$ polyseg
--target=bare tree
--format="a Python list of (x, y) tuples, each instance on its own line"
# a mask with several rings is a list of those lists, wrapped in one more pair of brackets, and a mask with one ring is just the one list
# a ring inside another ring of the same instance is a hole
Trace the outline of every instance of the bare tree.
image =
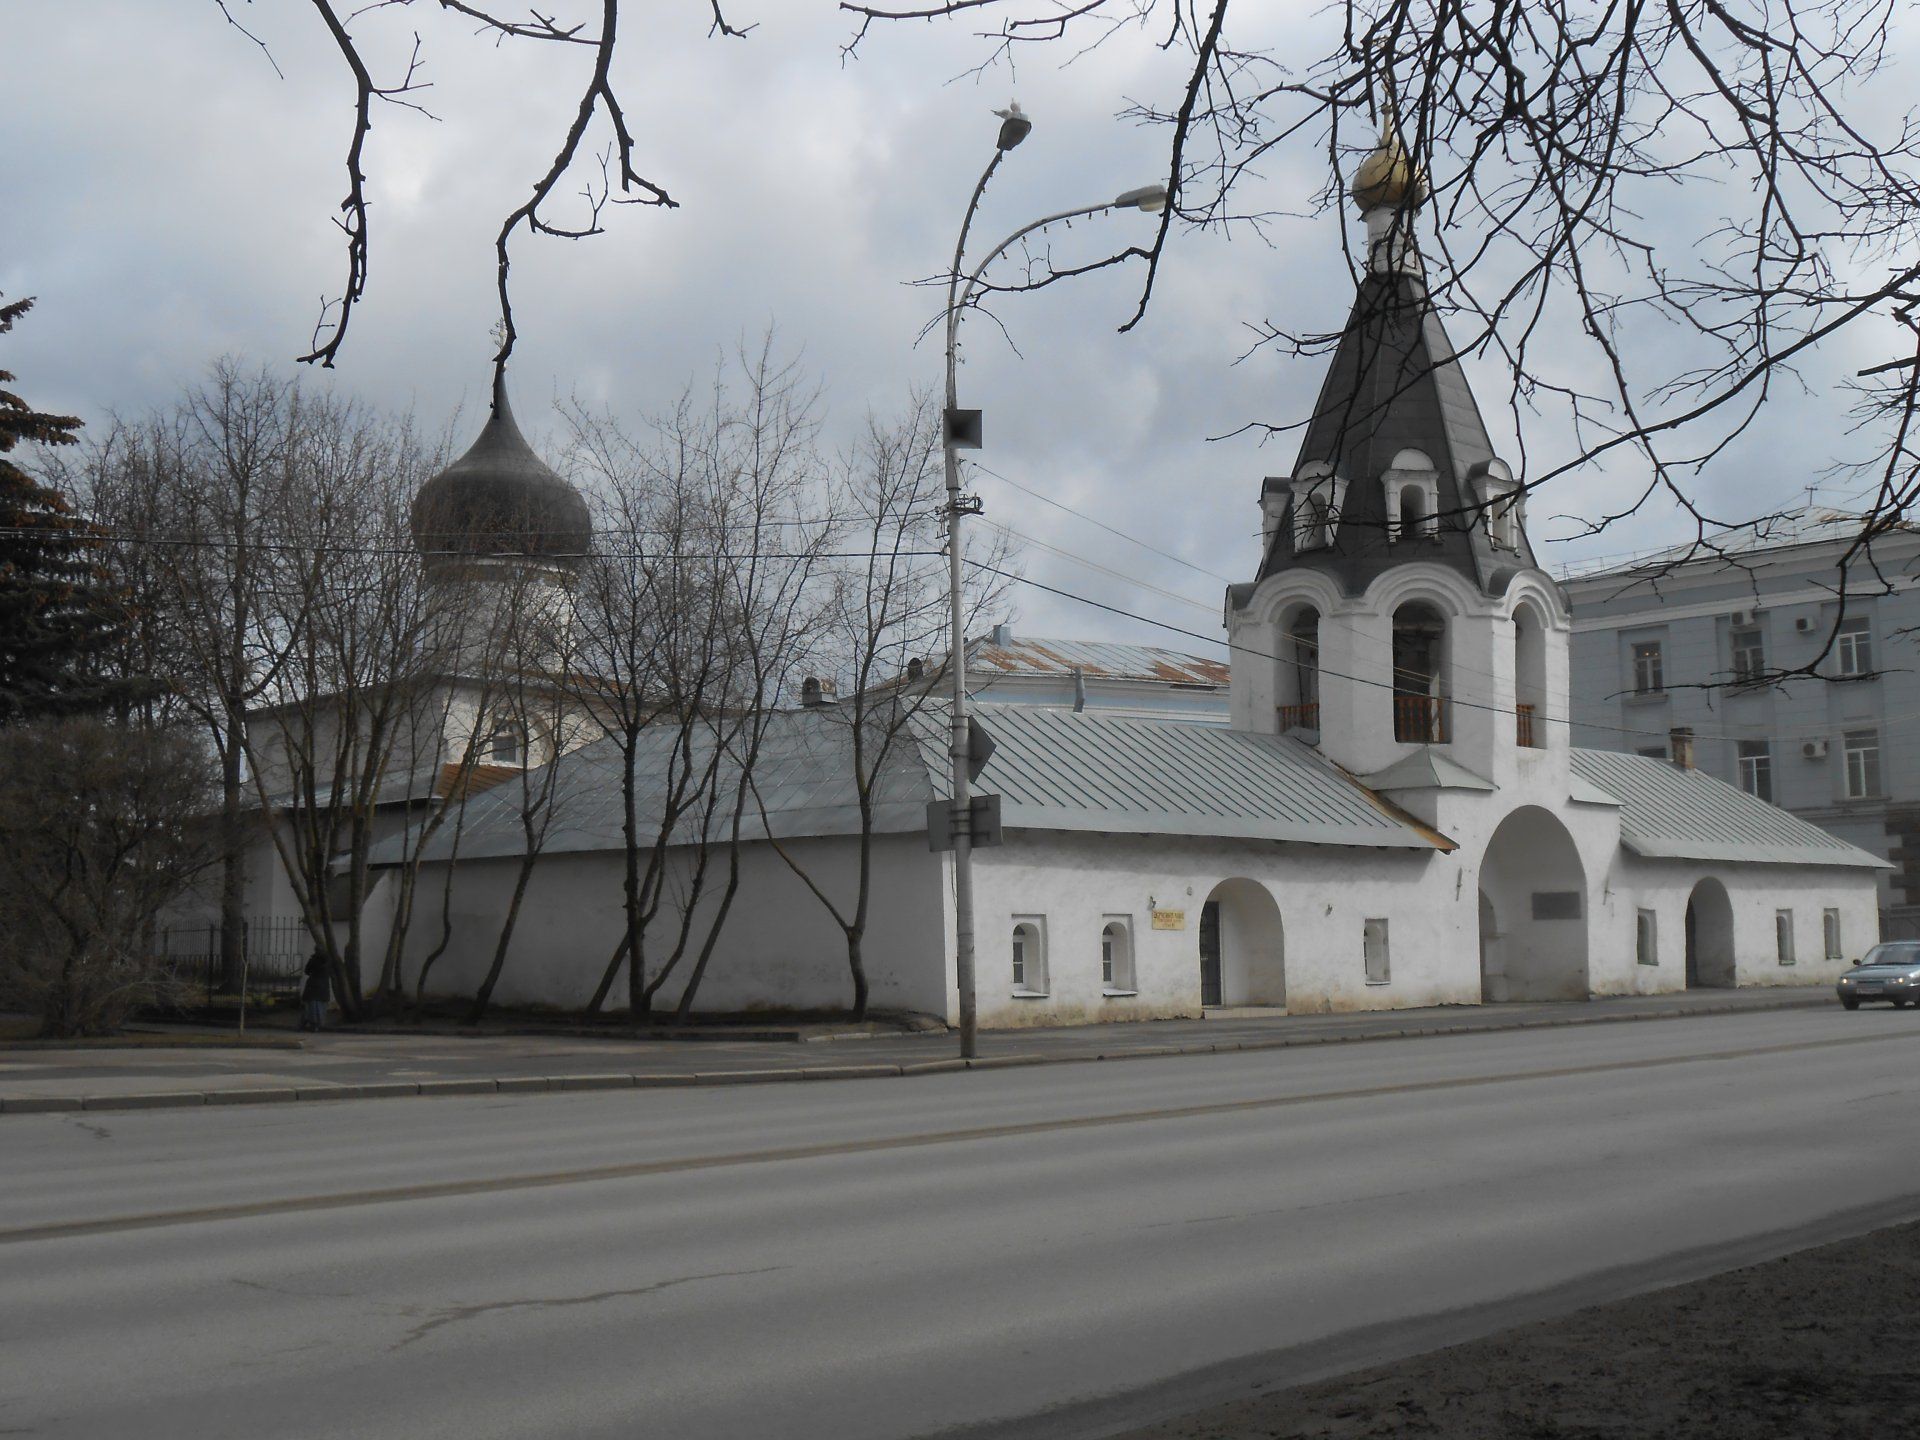
[(79, 718), (0, 728), (0, 1005), (38, 1014), (44, 1035), (98, 1034), (114, 1029), (129, 1012), (166, 996), (171, 978), (147, 945), (153, 916), (183, 892), (217, 858), (220, 832), (205, 821), (216, 787), (207, 752), (189, 733)]
[[(272, 603), (288, 636), (287, 657), (248, 723), (248, 744), (254, 792), (313, 939), (330, 960), (344, 1011), (356, 1017), (363, 1009), (363, 914), (370, 884), (368, 857), (373, 844), (432, 802), (451, 692), (441, 678), (449, 617), (431, 594), (409, 533), (409, 501), (435, 463), (405, 424), (384, 421), (348, 406), (317, 406), (294, 457), (281, 530), (289, 539), (272, 553)], [(374, 988), (383, 995), (392, 988), (391, 941)]]
[(146, 644), (172, 662), (165, 674), (181, 703), (197, 718), (219, 762), (222, 871), (219, 886), (221, 968), (225, 987), (238, 988), (245, 954), (245, 848), (261, 820), (248, 781), (248, 722), (251, 709), (273, 695), (293, 651), (297, 625), (279, 605), (284, 553), (303, 446), (316, 411), (293, 385), (222, 359), (206, 383), (191, 390), (172, 413), (116, 427), (88, 457), (90, 505), (96, 519), (126, 552), (148, 554)]
[[(870, 987), (863, 953), (872, 896), (873, 843), (879, 808), (902, 777), (918, 745), (917, 720), (936, 695), (944, 663), (922, 674), (923, 658), (938, 651), (949, 628), (948, 568), (941, 551), (944, 488), (939, 406), (922, 396), (897, 420), (887, 424), (871, 416), (860, 443), (840, 462), (836, 498), (840, 554), (825, 575), (828, 591), (813, 662), (835, 681), (840, 700), (819, 704), (810, 717), (832, 737), (836, 762), (844, 755), (858, 815), (856, 865), (851, 894), (841, 893), (827, 874), (809, 866), (781, 837), (756, 786), (755, 805), (773, 848), (844, 933), (855, 1019), (866, 1018)], [(969, 613), (978, 613), (1004, 596), (1007, 557), (999, 541), (994, 552), (980, 558), (967, 599)]]
[[(1461, 351), (1499, 356), (1511, 374), (1515, 414), (1544, 410), (1573, 434), (1569, 451), (1527, 475), (1529, 489), (1616, 457), (1645, 468), (1646, 488), (1613, 513), (1569, 517), (1593, 534), (1663, 494), (1692, 518), (1696, 554), (1752, 514), (1717, 515), (1700, 501), (1697, 476), (1754, 422), (1771, 396), (1836, 337), (1887, 358), (1860, 371), (1867, 450), (1856, 466), (1863, 519), (1850, 564), (1920, 499), (1912, 418), (1920, 399), (1919, 118), (1887, 54), (1892, 0), (1746, 0), (1593, 6), (1573, 0), (1343, 0), (1311, 24), (1232, 0), (1093, 0), (1062, 6), (1023, 0), (942, 0), (902, 5), (843, 2), (855, 25), (848, 52), (871, 49), (883, 21), (950, 19), (973, 33), (982, 69), (1113, 45), (1152, 44), (1182, 57), (1180, 80), (1123, 112), (1165, 132), (1170, 206), (1152, 243), (1060, 267), (1043, 250), (1013, 289), (1132, 257), (1145, 260), (1145, 279), (1128, 329), (1141, 318), (1182, 226), (1263, 233), (1286, 207), (1262, 190), (1267, 170), (1320, 153), (1322, 208), (1345, 203), (1344, 180), (1383, 134), (1396, 149), (1408, 199), (1396, 226), (1420, 243), (1429, 301), (1456, 321)], [(1271, 321), (1254, 324), (1255, 346), (1323, 354), (1340, 336)], [(1247, 428), (1273, 436), (1304, 426), (1313, 416), (1255, 417)], [(1367, 263), (1338, 227), (1352, 267)]]

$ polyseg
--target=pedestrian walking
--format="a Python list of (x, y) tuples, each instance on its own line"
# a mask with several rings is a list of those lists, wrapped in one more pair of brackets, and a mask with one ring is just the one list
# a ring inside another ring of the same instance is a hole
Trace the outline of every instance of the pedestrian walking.
[(323, 1029), (330, 995), (330, 968), (324, 951), (316, 948), (304, 967), (304, 982), (302, 990), (303, 1011), (300, 1026), (301, 1031), (319, 1031)]

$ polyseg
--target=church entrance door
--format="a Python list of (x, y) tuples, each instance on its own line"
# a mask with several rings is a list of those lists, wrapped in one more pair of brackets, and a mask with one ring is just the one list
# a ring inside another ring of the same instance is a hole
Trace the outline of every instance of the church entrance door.
[(1685, 983), (1688, 988), (1729, 988), (1735, 985), (1732, 906), (1728, 893), (1720, 881), (1710, 878), (1699, 881), (1690, 895), (1685, 915)]
[(1286, 1003), (1284, 935), (1279, 908), (1270, 891), (1257, 880), (1236, 877), (1217, 883), (1202, 906), (1200, 926), (1201, 999), (1204, 1006), (1244, 1006), (1283, 1007)]

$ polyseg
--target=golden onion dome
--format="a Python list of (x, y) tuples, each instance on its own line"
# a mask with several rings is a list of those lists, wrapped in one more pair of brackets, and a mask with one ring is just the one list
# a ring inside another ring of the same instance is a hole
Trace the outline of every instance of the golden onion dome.
[(1406, 153), (1396, 132), (1390, 128), (1355, 172), (1350, 193), (1362, 214), (1381, 208), (1401, 210), (1417, 207), (1429, 197), (1428, 181)]

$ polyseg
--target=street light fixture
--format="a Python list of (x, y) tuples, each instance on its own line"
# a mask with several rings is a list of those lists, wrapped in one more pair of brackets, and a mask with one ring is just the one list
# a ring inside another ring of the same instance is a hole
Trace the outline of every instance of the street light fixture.
[(1055, 223), (1118, 209), (1134, 209), (1151, 214), (1165, 210), (1169, 193), (1163, 184), (1127, 190), (1113, 200), (1048, 215), (1016, 230), (987, 254), (961, 284), (961, 266), (970, 229), (985, 189), (1003, 157), (1031, 132), (1031, 121), (1014, 101), (1006, 110), (993, 112), (1002, 119), (996, 151), (977, 183), (964, 216), (950, 276), (946, 326), (943, 443), (950, 571), (951, 793), (949, 828), (954, 856), (955, 958), (961, 1057), (974, 1058), (977, 1048), (977, 1011), (972, 871), (973, 825), (972, 771), (976, 758), (967, 703), (963, 591), (963, 517), (983, 510), (978, 498), (961, 494), (958, 448), (981, 444), (977, 412), (960, 412), (957, 393), (957, 343), (959, 322), (987, 268), (1022, 238)]

